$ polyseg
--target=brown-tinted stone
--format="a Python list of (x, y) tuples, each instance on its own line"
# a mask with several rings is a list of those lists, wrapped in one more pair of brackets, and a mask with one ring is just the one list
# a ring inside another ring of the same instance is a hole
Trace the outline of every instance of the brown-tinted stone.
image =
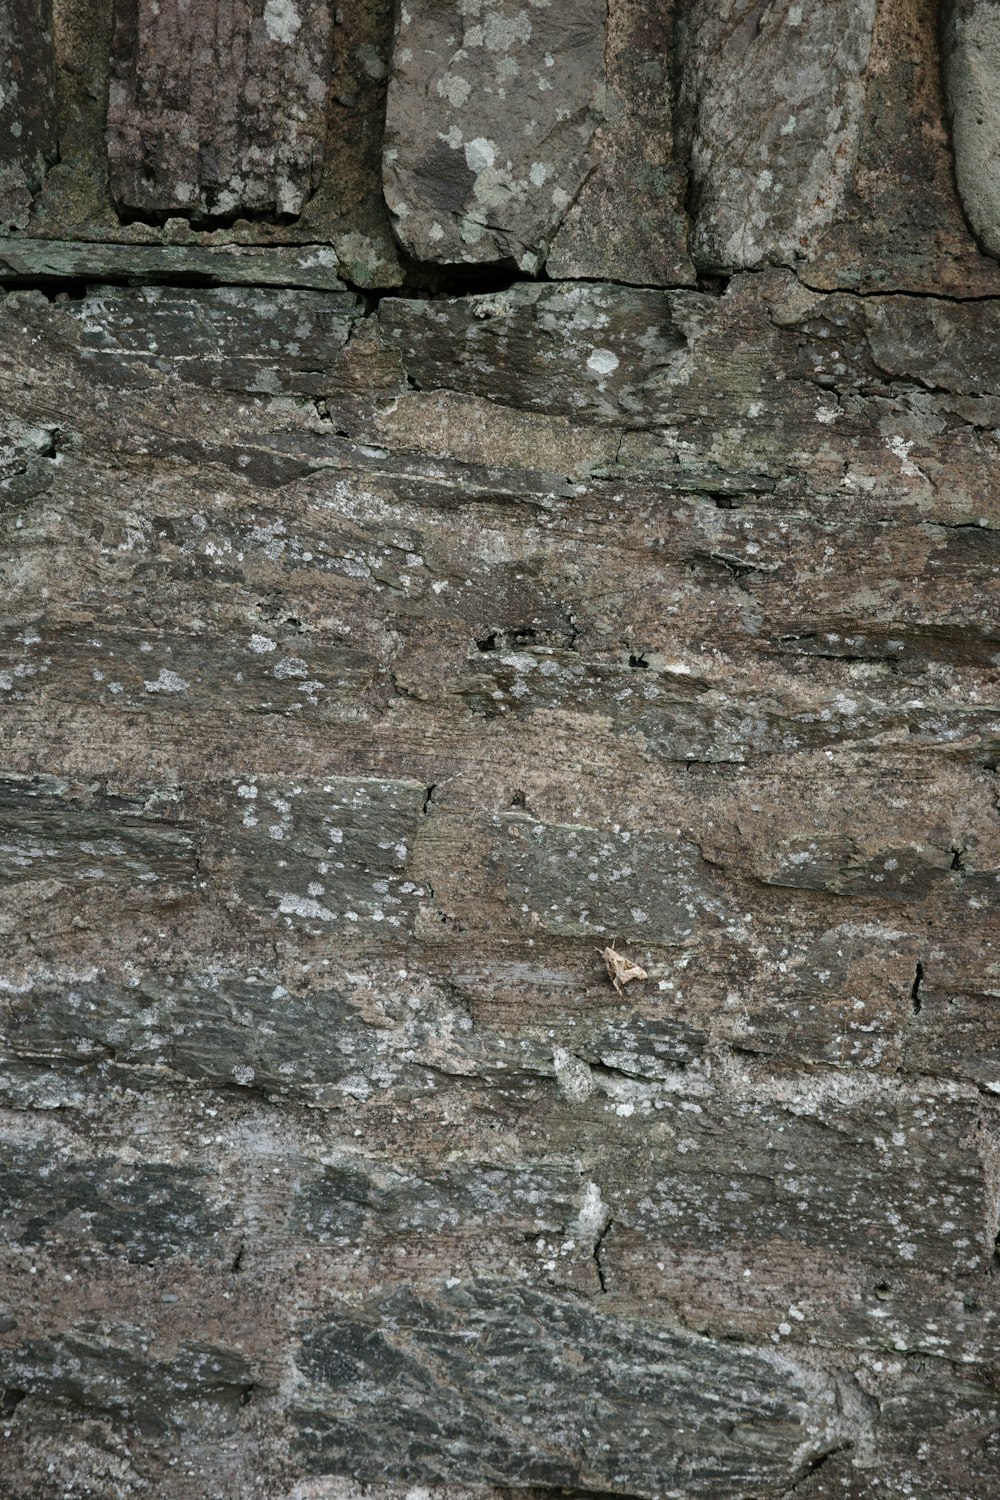
[(606, 54), (607, 96), (603, 121), (596, 130), (592, 145), (593, 167), (552, 242), (545, 266), (550, 277), (604, 279), (644, 285), (690, 285), (696, 275), (687, 250), (688, 225), (686, 211), (687, 170), (674, 146), (674, 77), (676, 40), (673, 5), (642, 0), (611, 0), (608, 9)]

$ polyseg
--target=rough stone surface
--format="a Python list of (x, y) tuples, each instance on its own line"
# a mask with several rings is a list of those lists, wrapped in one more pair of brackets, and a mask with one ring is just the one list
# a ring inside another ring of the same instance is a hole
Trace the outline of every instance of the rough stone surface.
[(688, 171), (678, 155), (674, 138), (675, 101), (673, 71), (676, 43), (673, 5), (651, 5), (645, 0), (608, 0), (605, 52), (606, 90), (603, 118), (594, 135), (590, 151), (592, 167), (553, 238), (545, 266), (552, 277), (606, 279), (649, 286), (694, 283), (695, 273), (687, 248), (688, 227), (685, 206)]
[[(635, 1493), (737, 1494), (766, 1476), (790, 1482), (835, 1444), (836, 1392), (815, 1385), (782, 1359), (712, 1344), (689, 1335), (650, 1332), (539, 1293), (507, 1289), (482, 1280), (462, 1289), (431, 1288), (421, 1297), (405, 1289), (363, 1307), (343, 1321), (305, 1328), (296, 1362), (306, 1384), (293, 1412), (298, 1446), (310, 1468), (350, 1451), (359, 1478), (505, 1480), (516, 1471), (521, 1483)], [(404, 1402), (429, 1456), (424, 1460), (399, 1442), (395, 1403)], [(394, 1390), (385, 1412), (371, 1408), (371, 1386)], [(605, 1437), (593, 1431), (600, 1411)], [(360, 1445), (355, 1435), (360, 1420), (365, 1430)]]
[[(388, 0), (335, 10), (325, 119), (284, 155), (266, 123), (232, 145), (233, 74), (205, 103), (204, 140), (230, 140), (180, 218), (119, 218), (105, 151), (111, 71), (152, 57), (174, 8), (127, 40), (99, 0), (59, 0), (51, 33), (58, 127), (25, 179), (0, 251), (0, 1465), (2, 1500), (542, 1500), (556, 1491), (593, 1500), (982, 1500), (1000, 1490), (1000, 502), (1000, 283), (963, 182), (961, 119), (981, 60), (928, 0), (821, 6), (407, 4), (395, 44)], [(465, 142), (481, 138), (532, 187), (509, 197), (473, 246)], [(533, 196), (524, 113), (532, 65), (570, 204)], [(246, 108), (275, 94), (268, 40), (238, 75)], [(459, 194), (438, 239), (410, 239), (438, 194)], [(403, 243), (394, 242), (380, 172), (391, 55), (389, 199)], [(275, 222), (278, 179), (307, 194), (293, 222)], [(604, 954), (610, 946), (644, 974), (615, 990)], [(288, 28), (303, 9), (269, 4), (252, 15)], [(137, 150), (163, 153), (163, 136), (136, 118)], [(767, 192), (740, 152), (783, 168)], [(158, 84), (142, 119), (175, 107)], [(411, 171), (411, 218), (391, 194)], [(434, 80), (468, 81), (461, 108)]]

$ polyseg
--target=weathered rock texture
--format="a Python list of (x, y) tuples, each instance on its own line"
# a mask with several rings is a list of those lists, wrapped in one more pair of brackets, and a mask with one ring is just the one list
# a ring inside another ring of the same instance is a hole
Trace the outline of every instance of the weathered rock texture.
[[(60, 2), (50, 34), (36, 5), (0, 0), (0, 154), (6, 231), (0, 247), (0, 1166), (5, 1268), (0, 1288), (0, 1490), (5, 1500), (490, 1500), (557, 1493), (650, 1500), (981, 1500), (1000, 1491), (1000, 501), (1000, 289), (991, 203), (990, 6), (896, 0), (815, 5), (471, 0), (323, 5)], [(647, 974), (616, 992), (602, 953), (611, 946)]]

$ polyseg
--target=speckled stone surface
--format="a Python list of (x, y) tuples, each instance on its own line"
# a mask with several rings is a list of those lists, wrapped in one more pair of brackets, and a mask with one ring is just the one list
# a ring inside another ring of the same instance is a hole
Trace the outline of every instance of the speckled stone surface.
[[(1000, 1489), (1000, 501), (1000, 289), (989, 217), (988, 6), (911, 1), (706, 4), (380, 0), (336, 10), (288, 0), (192, 7), (62, 0), (23, 56), (14, 43), (38, 8), (0, 1), (0, 122), (21, 123), (0, 155), (20, 172), (0, 251), (0, 1493), (7, 1500), (580, 1500), (982, 1500)], [(28, 65), (53, 91), (7, 86)]]

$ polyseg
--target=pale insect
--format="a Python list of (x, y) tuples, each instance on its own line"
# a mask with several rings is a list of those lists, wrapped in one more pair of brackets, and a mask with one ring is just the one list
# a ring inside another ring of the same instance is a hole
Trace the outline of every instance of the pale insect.
[(605, 960), (608, 974), (618, 994), (624, 997), (624, 986), (634, 980), (645, 980), (649, 977), (646, 971), (616, 950), (615, 939), (610, 946), (598, 951)]

